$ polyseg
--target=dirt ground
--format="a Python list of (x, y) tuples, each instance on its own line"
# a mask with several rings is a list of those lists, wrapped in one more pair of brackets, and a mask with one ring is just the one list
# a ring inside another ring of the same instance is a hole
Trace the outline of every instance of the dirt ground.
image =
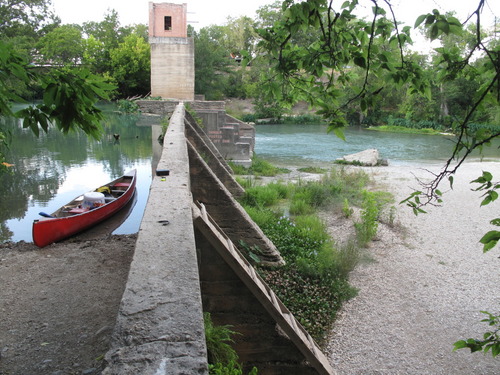
[(0, 244), (0, 375), (21, 375), (48, 374), (52, 375), (81, 374), (88, 375), (101, 373), (104, 355), (107, 351), (135, 246), (136, 235), (129, 235), (96, 237), (90, 232), (66, 241), (40, 249), (30, 242)]
[[(470, 187), (466, 184), (447, 196), (448, 205), (418, 221), (402, 207), (398, 206), (397, 220), (410, 232), (381, 225), (378, 237), (370, 249), (374, 261), (353, 271), (351, 280), (360, 290), (359, 296), (346, 304), (337, 321), (329, 347), (331, 363), (339, 374), (498, 374), (498, 363), (489, 357), (472, 356), (465, 351), (452, 353), (452, 342), (463, 336), (476, 335), (482, 331), (479, 310), (490, 308), (493, 312), (498, 301), (497, 294), (491, 293), (498, 285), (498, 254), (483, 255), (480, 248), (457, 250), (457, 244), (476, 243), (488, 220), (495, 215), (495, 207), (479, 208), (478, 199), (469, 197)], [(25, 242), (0, 244), (0, 375), (92, 375), (101, 373), (126, 281), (135, 246), (136, 235), (114, 236), (89, 231), (74, 238), (42, 249)], [(392, 167), (370, 173), (400, 200), (408, 193), (408, 188), (414, 180), (413, 169)], [(324, 218), (333, 234), (350, 232), (346, 224), (328, 215)], [(473, 173), (462, 179), (468, 183), (483, 165), (471, 164), (462, 168)], [(496, 175), (500, 175), (500, 163), (487, 165)], [(466, 216), (468, 225), (464, 231), (463, 220)], [(317, 177), (301, 175), (302, 180)], [(481, 271), (483, 279), (476, 276)], [(288, 178), (296, 177), (292, 172)]]

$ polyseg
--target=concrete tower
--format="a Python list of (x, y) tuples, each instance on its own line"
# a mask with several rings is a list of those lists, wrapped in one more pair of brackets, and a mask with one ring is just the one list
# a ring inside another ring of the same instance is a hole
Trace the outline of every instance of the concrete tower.
[(194, 40), (187, 36), (187, 4), (157, 3), (149, 2), (149, 40), (151, 48), (151, 96), (159, 96), (165, 99), (194, 101)]

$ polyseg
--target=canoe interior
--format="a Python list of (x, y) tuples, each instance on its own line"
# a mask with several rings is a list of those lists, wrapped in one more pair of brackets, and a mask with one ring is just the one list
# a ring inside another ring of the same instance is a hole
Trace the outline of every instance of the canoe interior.
[[(100, 191), (104, 194), (105, 200), (104, 206), (114, 201), (125, 193), (132, 182), (133, 176), (125, 175), (96, 189), (95, 191)], [(53, 213), (51, 214), (52, 218), (61, 218), (82, 214), (91, 211), (87, 208), (83, 208), (82, 204), (85, 196), (81, 195), (76, 198)], [(48, 219), (50, 220), (51, 218), (41, 218), (41, 220)], [(109, 189), (102, 189), (107, 188)]]

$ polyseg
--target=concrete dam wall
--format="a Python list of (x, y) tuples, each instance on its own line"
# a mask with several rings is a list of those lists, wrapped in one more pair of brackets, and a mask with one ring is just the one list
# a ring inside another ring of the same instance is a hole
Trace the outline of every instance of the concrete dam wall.
[(311, 337), (259, 276), (237, 246), (242, 241), (261, 250), (265, 265), (280, 266), (283, 260), (273, 244), (250, 218), (236, 200), (244, 191), (235, 180), (221, 153), (205, 130), (200, 128), (181, 103), (174, 107), (164, 139), (163, 150), (157, 170), (169, 170), (168, 176), (153, 176), (149, 198), (140, 229), (127, 283), (122, 299), (112, 340), (112, 345), (106, 356), (107, 367), (102, 374), (152, 374), (209, 374), (202, 313), (209, 312), (215, 325), (231, 325), (233, 330), (239, 333), (234, 339), (234, 347), (244, 367), (244, 374), (255, 365), (260, 375), (277, 374), (335, 374), (326, 358)]

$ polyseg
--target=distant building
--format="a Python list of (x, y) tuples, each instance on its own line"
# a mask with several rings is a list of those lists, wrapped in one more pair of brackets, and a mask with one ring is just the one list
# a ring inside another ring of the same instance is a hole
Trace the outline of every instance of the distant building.
[(194, 63), (194, 39), (187, 36), (187, 4), (157, 3), (149, 2), (149, 40), (151, 47), (151, 96), (165, 99), (182, 100), (190, 101), (194, 99), (194, 80), (195, 76)]

